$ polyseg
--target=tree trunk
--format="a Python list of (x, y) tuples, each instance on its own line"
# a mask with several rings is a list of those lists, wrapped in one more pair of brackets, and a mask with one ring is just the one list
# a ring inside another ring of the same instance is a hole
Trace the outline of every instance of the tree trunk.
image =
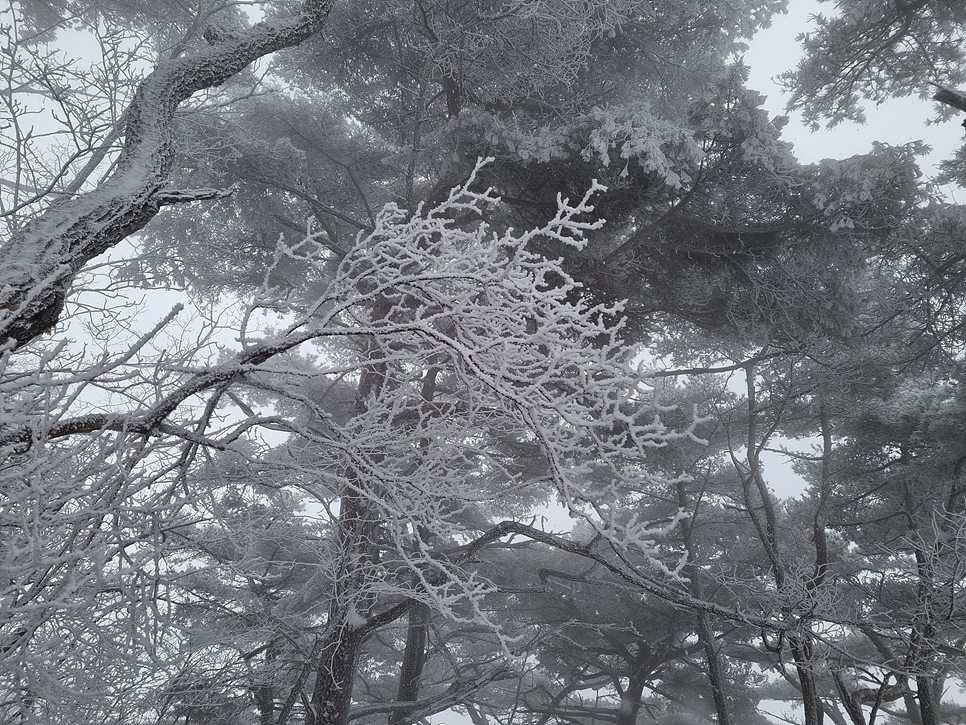
[(919, 705), (919, 709), (922, 725), (940, 725), (939, 720), (938, 703), (935, 697), (933, 687), (933, 678), (926, 675), (920, 675), (916, 677), (917, 693)]
[(306, 714), (306, 725), (345, 725), (348, 721), (355, 670), (361, 644), (359, 628), (371, 604), (362, 594), (374, 555), (371, 544), (375, 528), (371, 505), (353, 486), (348, 486), (342, 495), (339, 522), (339, 538), (341, 559), (329, 612), (328, 634), (318, 653), (316, 670), (317, 676)]
[[(272, 684), (265, 683), (254, 686), (252, 691), (259, 717), (259, 725), (276, 725), (275, 716), (275, 688)], [(275, 640), (269, 640), (265, 650), (265, 671), (270, 674), (276, 665), (278, 652)]]
[[(697, 624), (697, 636), (704, 652), (708, 667), (708, 677), (716, 712), (718, 725), (731, 725), (724, 685), (723, 669), (708, 616), (705, 612), (698, 610), (696, 614)], [(681, 529), (688, 561), (685, 574), (689, 577), (691, 594), (698, 600), (705, 599), (700, 570), (697, 566), (696, 548), (693, 538), (693, 520), (689, 518), (682, 520)], [(677, 482), (678, 505), (683, 510), (690, 510), (689, 502), (684, 481)]]
[[(770, 436), (774, 430), (774, 426), (759, 437), (757, 394), (755, 379), (756, 371), (754, 362), (746, 366), (746, 382), (748, 413), (747, 450), (747, 470), (739, 472), (741, 480), (744, 503), (771, 565), (772, 575), (779, 593), (786, 589), (786, 572), (778, 544), (777, 516), (773, 499), (762, 475), (760, 456)], [(792, 633), (788, 638), (802, 691), (805, 725), (824, 725), (824, 706), (820, 697), (812, 666), (811, 645), (807, 638)], [(782, 614), (792, 615), (791, 609), (786, 607)], [(819, 546), (820, 539), (815, 542)]]
[[(933, 687), (935, 678), (929, 675), (931, 657), (928, 653), (933, 646), (936, 634), (932, 621), (933, 614), (932, 596), (935, 585), (935, 572), (929, 553), (925, 550), (925, 546), (918, 543), (914, 547), (914, 552), (918, 581), (916, 589), (916, 598), (917, 610), (912, 629), (908, 660), (909, 667), (918, 673), (915, 678), (919, 713), (922, 725), (939, 725), (938, 716), (938, 704)], [(910, 538), (915, 541), (922, 541), (918, 536), (918, 522), (916, 516), (917, 507), (911, 487), (907, 482), (903, 490), (903, 503), (910, 533)]]
[(616, 725), (636, 725), (637, 721), (637, 717), (641, 707), (644, 687), (647, 680), (647, 674), (635, 673), (630, 679), (627, 689), (622, 696), (621, 701), (621, 706), (617, 712), (615, 721)]
[(824, 725), (824, 705), (821, 699), (812, 665), (811, 642), (796, 635), (792, 635), (789, 640), (802, 692), (805, 725)]
[(360, 647), (360, 640), (344, 627), (333, 632), (322, 648), (316, 683), (310, 701), (310, 707), (306, 714), (306, 725), (346, 725), (350, 711), (352, 690)]
[[(422, 603), (415, 603), (409, 613), (406, 643), (400, 673), (396, 699), (401, 702), (416, 701), (419, 696), (422, 674), (426, 657), (425, 649), (427, 637), (427, 629), (430, 618), (430, 608)], [(396, 710), (389, 716), (389, 725), (399, 725), (405, 721), (412, 709)]]
[(833, 671), (833, 681), (839, 694), (839, 698), (843, 705), (850, 719), (852, 725), (867, 725), (861, 703), (849, 691), (840, 671)]
[[(340, 559), (336, 573), (327, 626), (328, 636), (319, 652), (316, 681), (306, 714), (306, 725), (347, 725), (351, 702), (351, 697), (357, 662), (362, 643), (361, 628), (373, 604), (372, 597), (366, 593), (366, 582), (379, 555), (375, 545), (378, 521), (374, 506), (364, 492), (371, 484), (349, 460), (348, 482), (341, 494), (337, 537)], [(381, 393), (386, 379), (385, 363), (373, 363), (362, 370), (356, 393), (355, 412), (360, 415), (365, 412), (370, 400)], [(384, 300), (379, 300), (373, 312), (374, 319), (381, 319), (389, 309)], [(376, 453), (368, 455), (370, 463), (378, 463), (382, 456)]]
[(274, 693), (273, 688), (269, 685), (260, 685), (253, 688), (253, 694), (258, 712), (260, 725), (275, 725), (274, 712)]
[(486, 716), (474, 705), (467, 703), (464, 706), (471, 720), (472, 725), (489, 725), (489, 722)]
[[(700, 611), (697, 615), (698, 622), (697, 633), (701, 645), (704, 651), (708, 667), (708, 677), (715, 706), (718, 725), (731, 725), (731, 721), (725, 692), (723, 672), (719, 654), (715, 645), (714, 635), (709, 622), (707, 614)], [(699, 598), (703, 595), (695, 593), (695, 596)]]
[[(416, 701), (419, 697), (422, 675), (426, 659), (426, 651), (427, 631), (431, 613), (428, 605), (415, 601), (408, 615), (407, 638), (401, 667), (396, 699), (401, 702)], [(440, 367), (432, 366), (425, 374), (421, 388), (421, 398), (429, 404), (434, 400)], [(414, 711), (410, 708), (390, 713), (389, 725), (400, 725)], [(424, 437), (420, 439), (419, 448), (421, 455), (425, 453), (433, 442)], [(425, 540), (429, 535), (428, 531), (420, 529), (416, 534)], [(418, 579), (413, 577), (414, 586), (418, 586)]]
[[(939, 699), (937, 695), (935, 686), (936, 678), (928, 673), (929, 658), (922, 653), (928, 649), (935, 637), (935, 632), (933, 627), (928, 621), (923, 624), (917, 624), (913, 626), (911, 649), (914, 656), (912, 660), (916, 669), (920, 671), (915, 678), (919, 713), (922, 725), (940, 725), (939, 718)], [(920, 589), (927, 590), (920, 597), (921, 615), (928, 619), (929, 614), (928, 589), (924, 583), (920, 581)], [(925, 568), (931, 575), (931, 567), (921, 567), (920, 571)]]
[(904, 678), (903, 682), (906, 686), (906, 691), (903, 696), (903, 700), (907, 715), (912, 725), (924, 725), (920, 712), (918, 702), (915, 696), (908, 687), (908, 680)]

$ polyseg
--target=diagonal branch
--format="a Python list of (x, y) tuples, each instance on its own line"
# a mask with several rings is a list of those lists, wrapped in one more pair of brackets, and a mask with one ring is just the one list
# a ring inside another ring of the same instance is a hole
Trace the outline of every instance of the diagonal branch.
[(180, 105), (198, 91), (218, 85), (264, 55), (297, 45), (322, 29), (330, 9), (332, 0), (306, 0), (290, 18), (257, 24), (244, 33), (187, 55), (162, 62), (142, 81), (128, 110), (123, 150), (115, 172), (93, 191), (51, 206), (0, 247), (0, 259), (3, 271), (0, 280), (0, 343), (9, 338), (19, 347), (51, 329), (59, 319), (69, 283), (86, 262), (143, 228), (167, 202), (182, 200), (165, 188), (175, 160), (175, 113)]
[(174, 434), (184, 438), (188, 433), (173, 426), (164, 427), (166, 420), (185, 400), (212, 387), (238, 379), (246, 373), (254, 371), (258, 365), (317, 336), (317, 332), (313, 330), (304, 330), (280, 339), (269, 341), (240, 354), (232, 364), (216, 367), (194, 374), (174, 389), (152, 407), (142, 412), (117, 414), (113, 413), (95, 413), (62, 420), (39, 431), (28, 425), (15, 427), (0, 428), (0, 449), (11, 445), (14, 452), (23, 453), (30, 449), (34, 440), (40, 438), (49, 440), (74, 435), (88, 434), (106, 430), (150, 435), (160, 433)]
[(954, 89), (950, 89), (942, 86), (937, 86), (938, 89), (932, 99), (943, 104), (951, 106), (961, 111), (966, 111), (966, 93)]
[(391, 712), (403, 709), (410, 710), (402, 722), (408, 725), (418, 722), (425, 718), (461, 704), (467, 699), (478, 693), (481, 689), (492, 682), (513, 677), (512, 673), (505, 667), (499, 666), (482, 673), (471, 679), (457, 679), (442, 693), (418, 700), (361, 706), (353, 709), (348, 716), (349, 721), (376, 714)]

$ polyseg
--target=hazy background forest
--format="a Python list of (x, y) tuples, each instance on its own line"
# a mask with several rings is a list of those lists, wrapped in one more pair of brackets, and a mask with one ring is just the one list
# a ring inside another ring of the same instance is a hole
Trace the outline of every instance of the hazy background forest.
[[(773, 725), (948, 725), (966, 722), (966, 218), (959, 201), (966, 178), (961, 111), (966, 111), (966, 4), (961, 0), (839, 0), (822, 4), (795, 46), (785, 30), (748, 50), (748, 42), (786, 10), (784, 0), (10, 0), (0, 17), (0, 724), (213, 725)], [(842, 145), (834, 130), (869, 120)], [(804, 3), (788, 9), (802, 24)]]

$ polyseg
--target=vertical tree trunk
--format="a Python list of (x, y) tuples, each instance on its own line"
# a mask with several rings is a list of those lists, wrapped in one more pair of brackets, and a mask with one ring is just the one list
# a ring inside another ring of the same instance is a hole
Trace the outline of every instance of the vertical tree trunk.
[(908, 687), (908, 680), (904, 677), (902, 681), (907, 688), (903, 695), (903, 699), (907, 715), (912, 725), (924, 725), (921, 715), (917, 699), (911, 692)]
[(317, 678), (310, 702), (310, 708), (306, 715), (306, 725), (346, 725), (350, 709), (352, 691), (360, 645), (359, 638), (352, 636), (351, 632), (337, 630), (331, 634), (322, 649), (322, 658), (319, 665)]
[(273, 688), (269, 685), (260, 685), (252, 689), (258, 713), (260, 725), (275, 725), (274, 712), (274, 697)]
[[(756, 369), (754, 364), (748, 364), (745, 369), (748, 407), (747, 454), (747, 471), (740, 471), (744, 503), (771, 565), (772, 574), (778, 591), (786, 589), (786, 573), (777, 542), (777, 519), (774, 502), (761, 473), (760, 455), (774, 429), (768, 430), (759, 441), (757, 394), (755, 379)], [(812, 648), (807, 636), (792, 633), (788, 638), (802, 691), (805, 725), (824, 725), (824, 710), (812, 667)], [(823, 540), (816, 538), (815, 543), (818, 548)], [(786, 615), (792, 615), (790, 608), (782, 613)]]
[[(820, 429), (823, 442), (820, 487), (818, 501), (812, 523), (812, 539), (815, 551), (814, 568), (812, 578), (804, 583), (806, 590), (810, 596), (824, 584), (829, 563), (825, 513), (832, 486), (833, 475), (831, 458), (833, 448), (831, 423), (824, 399), (820, 399), (819, 407)], [(790, 639), (793, 655), (802, 689), (806, 725), (821, 725), (824, 721), (825, 709), (814, 673), (812, 643), (807, 637), (793, 635)], [(864, 718), (860, 707), (856, 713), (850, 702), (844, 702), (851, 717), (859, 715), (859, 725), (864, 725)]]
[(791, 635), (790, 640), (790, 645), (802, 691), (805, 725), (822, 725), (824, 721), (824, 705), (821, 699), (812, 665), (812, 657), (811, 644), (808, 640), (797, 635)]
[(935, 696), (933, 686), (933, 678), (924, 674), (916, 677), (917, 693), (921, 721), (922, 725), (940, 725), (937, 699)]
[(697, 636), (704, 652), (708, 667), (708, 677), (716, 712), (718, 725), (731, 725), (731, 720), (729, 712), (724, 682), (723, 669), (719, 654), (715, 645), (715, 641), (708, 617), (706, 613), (700, 612), (698, 616)]
[(935, 637), (934, 627), (928, 621), (930, 614), (929, 590), (931, 585), (931, 567), (922, 560), (921, 552), (916, 551), (920, 566), (920, 578), (927, 574), (929, 579), (920, 580), (918, 596), (920, 609), (919, 615), (927, 621), (923, 623), (916, 623), (913, 627), (911, 649), (913, 666), (918, 672), (915, 678), (919, 713), (922, 725), (939, 725), (939, 699), (935, 689), (936, 678), (928, 673), (930, 658), (923, 653), (928, 650)]
[[(347, 725), (357, 662), (362, 643), (359, 630), (373, 604), (371, 597), (365, 593), (366, 582), (379, 555), (375, 545), (378, 522), (373, 505), (363, 491), (372, 484), (354, 468), (350, 460), (347, 484), (341, 494), (337, 539), (340, 558), (330, 605), (326, 639), (319, 651), (316, 682), (306, 711), (306, 725)], [(386, 367), (384, 363), (374, 363), (363, 368), (357, 389), (355, 407), (357, 415), (365, 413), (371, 399), (380, 394), (386, 381)], [(389, 308), (385, 301), (378, 301), (373, 311), (373, 319), (383, 318)], [(371, 454), (367, 457), (374, 462), (378, 461), (380, 454)]]
[[(271, 684), (259, 684), (252, 688), (254, 698), (259, 717), (259, 725), (276, 725), (275, 716), (275, 687)], [(277, 659), (278, 653), (275, 640), (270, 640), (265, 651), (265, 670), (270, 673)]]
[(348, 721), (353, 683), (361, 643), (358, 631), (360, 620), (366, 616), (370, 603), (361, 596), (373, 559), (372, 541), (375, 527), (370, 503), (355, 488), (356, 484), (347, 487), (342, 496), (339, 523), (339, 539), (341, 560), (330, 607), (326, 638), (319, 650), (316, 669), (317, 675), (306, 716), (306, 725), (345, 725)]
[[(417, 700), (419, 696), (421, 681), (426, 655), (425, 650), (430, 613), (429, 607), (422, 603), (416, 603), (409, 612), (406, 644), (401, 667), (397, 692), (397, 701), (404, 702)], [(412, 710), (404, 709), (393, 712), (389, 718), (389, 725), (400, 725)]]
[(617, 713), (615, 721), (616, 725), (636, 725), (637, 721), (637, 717), (641, 707), (644, 687), (650, 670), (648, 668), (647, 673), (639, 673), (635, 672), (631, 677), (627, 689), (622, 697), (621, 705)]
[[(716, 712), (718, 725), (731, 725), (731, 721), (725, 691), (722, 663), (715, 642), (714, 634), (706, 613), (702, 611), (696, 612), (698, 640), (703, 649), (708, 667), (708, 677)], [(704, 593), (700, 570), (697, 566), (696, 549), (693, 539), (693, 520), (689, 518), (682, 521), (681, 527), (683, 540), (688, 560), (685, 573), (689, 577), (691, 594), (698, 600), (704, 600)], [(683, 510), (689, 510), (689, 503), (684, 481), (680, 481), (676, 484), (679, 507)]]
[[(422, 675), (426, 658), (427, 629), (429, 624), (431, 611), (427, 605), (417, 602), (409, 612), (407, 636), (400, 673), (396, 699), (401, 702), (417, 700), (420, 692)], [(440, 368), (435, 366), (426, 371), (421, 388), (421, 398), (428, 403), (432, 402), (435, 396), (437, 380)], [(396, 711), (390, 714), (389, 725), (400, 725), (413, 710), (410, 709)], [(421, 453), (425, 453), (432, 442), (425, 437), (420, 439), (419, 448)], [(425, 540), (429, 535), (428, 531), (419, 530), (416, 534)], [(418, 583), (414, 576), (414, 585)]]
[(916, 565), (916, 571), (918, 579), (916, 590), (917, 611), (913, 624), (908, 660), (908, 664), (917, 674), (915, 678), (919, 713), (922, 725), (939, 725), (938, 716), (938, 704), (933, 687), (935, 678), (929, 675), (931, 657), (929, 652), (934, 643), (936, 633), (932, 621), (932, 597), (935, 584), (935, 573), (930, 555), (924, 542), (918, 536), (919, 527), (916, 515), (917, 507), (912, 489), (907, 481), (903, 490), (903, 505), (911, 540), (917, 543), (913, 546)]

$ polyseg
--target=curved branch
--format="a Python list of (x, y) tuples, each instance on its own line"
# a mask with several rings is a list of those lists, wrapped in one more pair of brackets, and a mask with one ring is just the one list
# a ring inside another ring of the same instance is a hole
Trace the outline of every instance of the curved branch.
[(18, 347), (53, 328), (60, 316), (69, 284), (84, 264), (145, 226), (172, 197), (165, 187), (175, 159), (175, 114), (179, 106), (196, 92), (220, 84), (262, 56), (303, 42), (323, 28), (332, 0), (306, 0), (292, 17), (274, 22), (260, 22), (245, 33), (193, 53), (162, 62), (140, 84), (127, 113), (124, 147), (116, 170), (105, 182), (90, 192), (51, 206), (0, 247), (3, 270), (0, 280), (0, 342), (10, 337)]

